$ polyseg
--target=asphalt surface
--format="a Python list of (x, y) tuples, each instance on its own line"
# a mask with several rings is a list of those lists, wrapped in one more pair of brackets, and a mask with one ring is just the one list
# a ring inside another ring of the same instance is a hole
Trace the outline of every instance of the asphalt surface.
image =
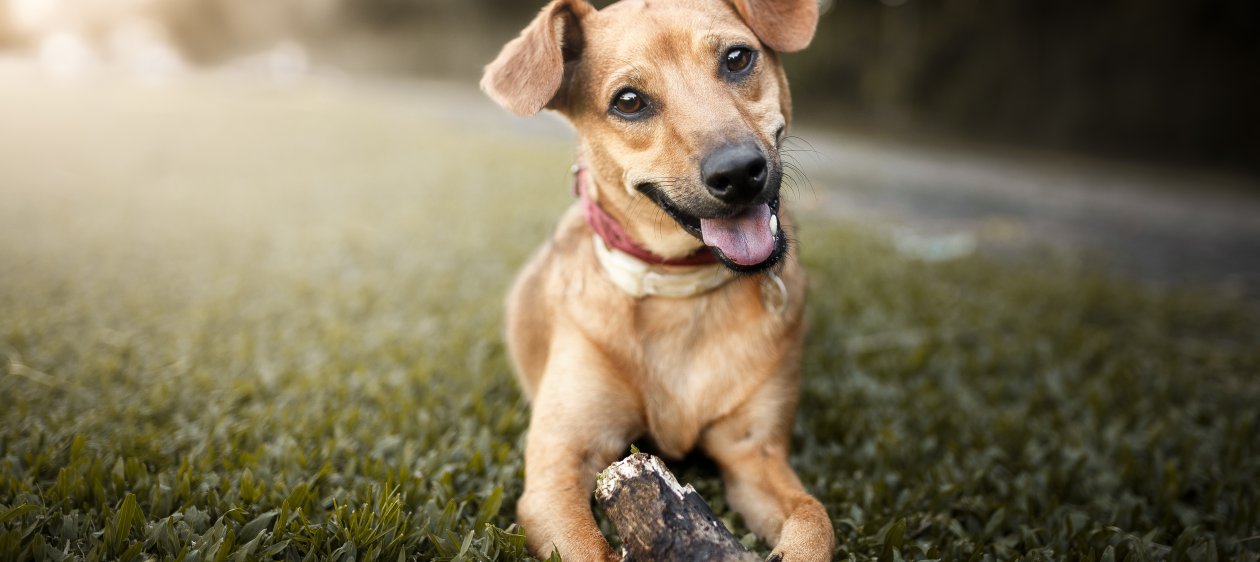
[(1260, 297), (1260, 180), (1152, 165), (1104, 161), (1060, 154), (1024, 152), (998, 147), (926, 145), (804, 129), (801, 135), (814, 149), (799, 155), (824, 212), (888, 227), (897, 237), (921, 242), (952, 241), (957, 248), (969, 240), (976, 251), (1012, 257), (1035, 247), (1081, 257), (1086, 263), (1157, 285), (1192, 285)]

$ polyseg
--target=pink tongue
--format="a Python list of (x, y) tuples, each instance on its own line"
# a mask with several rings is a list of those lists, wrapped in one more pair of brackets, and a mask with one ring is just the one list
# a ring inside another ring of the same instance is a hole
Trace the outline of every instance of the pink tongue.
[(770, 231), (771, 212), (767, 204), (763, 204), (752, 208), (735, 217), (723, 219), (700, 219), (703, 244), (720, 249), (725, 257), (736, 264), (749, 266), (762, 263), (771, 256), (775, 248), (775, 238)]

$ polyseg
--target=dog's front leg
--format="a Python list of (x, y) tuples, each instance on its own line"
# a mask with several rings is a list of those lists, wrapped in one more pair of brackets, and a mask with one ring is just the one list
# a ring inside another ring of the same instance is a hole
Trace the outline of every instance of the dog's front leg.
[(831, 561), (835, 538), (831, 521), (821, 503), (806, 492), (799, 479), (788, 463), (788, 446), (794, 403), (777, 384), (768, 386), (731, 414), (708, 428), (702, 438), (702, 448), (720, 465), (729, 504), (743, 516), (749, 528), (775, 548), (769, 559), (787, 562)]
[(619, 560), (598, 529), (591, 511), (591, 497), (597, 473), (615, 460), (642, 426), (635, 393), (610, 375), (612, 366), (582, 338), (570, 338), (567, 342), (555, 341), (547, 368), (532, 406), (531, 422), (526, 445), (525, 489), (517, 508), (519, 522), (524, 526), (528, 546), (534, 556), (545, 559), (556, 549), (567, 562)]

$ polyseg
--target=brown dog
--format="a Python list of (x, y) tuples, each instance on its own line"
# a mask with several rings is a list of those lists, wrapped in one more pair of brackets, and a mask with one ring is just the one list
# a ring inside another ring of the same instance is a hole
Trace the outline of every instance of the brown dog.
[(576, 183), (581, 200), (564, 215), (552, 240), (537, 253), (515, 283), (508, 302), (508, 341), (517, 372), (533, 408), (526, 453), (526, 485), (517, 509), (532, 553), (542, 558), (557, 550), (568, 560), (617, 560), (591, 516), (590, 501), (595, 475), (618, 457), (633, 439), (646, 435), (665, 456), (679, 457), (698, 446), (719, 464), (730, 501), (752, 530), (774, 546), (774, 557), (790, 561), (829, 560), (834, 547), (834, 531), (822, 505), (807, 493), (788, 463), (788, 444), (798, 392), (805, 275), (787, 245), (790, 223), (778, 204), (782, 167), (779, 149), (791, 113), (787, 82), (776, 53), (802, 49), (811, 41), (818, 17), (816, 0), (624, 0), (598, 12), (583, 0), (553, 0), (486, 70), (481, 86), (494, 100), (516, 114), (529, 115), (548, 107), (564, 115), (576, 127), (581, 143)]

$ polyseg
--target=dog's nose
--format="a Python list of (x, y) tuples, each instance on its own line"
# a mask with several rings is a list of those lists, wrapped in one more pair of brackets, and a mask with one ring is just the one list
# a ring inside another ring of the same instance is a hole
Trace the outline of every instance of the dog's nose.
[(701, 162), (701, 175), (710, 193), (722, 201), (729, 203), (745, 203), (752, 200), (759, 195), (765, 186), (768, 173), (766, 157), (754, 143), (743, 143), (723, 146), (708, 154)]

